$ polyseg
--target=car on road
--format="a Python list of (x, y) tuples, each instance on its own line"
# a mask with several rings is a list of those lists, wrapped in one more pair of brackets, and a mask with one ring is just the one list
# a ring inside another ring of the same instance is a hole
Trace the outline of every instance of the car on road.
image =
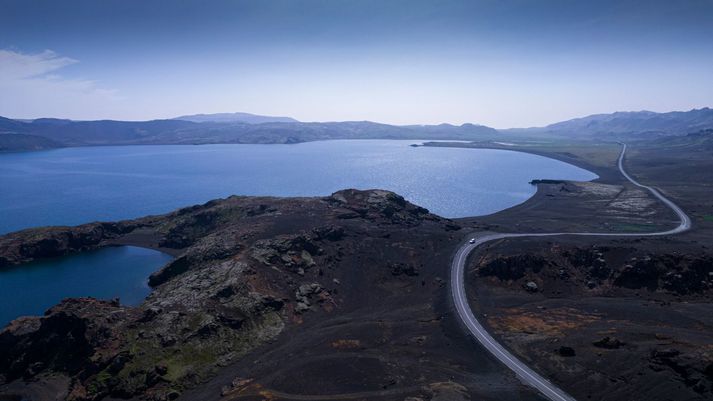
[(475, 238), (471, 238), (469, 241), (470, 244), (474, 244), (476, 241), (476, 239)]

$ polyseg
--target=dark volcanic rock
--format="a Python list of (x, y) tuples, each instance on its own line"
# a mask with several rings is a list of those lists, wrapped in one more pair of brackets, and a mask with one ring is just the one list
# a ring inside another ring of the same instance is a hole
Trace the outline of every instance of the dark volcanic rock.
[(423, 219), (435, 219), (436, 217), (430, 214), (427, 209), (412, 204), (408, 202), (402, 197), (392, 192), (380, 190), (361, 191), (357, 190), (343, 190), (333, 194), (328, 198), (328, 202), (347, 210), (339, 214), (339, 218), (345, 218), (347, 219), (359, 217), (381, 223), (409, 225), (419, 225)]
[(131, 312), (110, 302), (100, 301), (89, 298), (67, 299), (47, 312), (42, 318), (22, 318), (14, 321), (0, 333), (0, 371), (8, 381), (22, 377), (29, 378), (44, 370), (50, 370), (75, 374), (80, 372), (91, 373), (111, 364), (111, 355), (99, 351), (113, 349), (121, 336), (117, 324), (128, 317)]
[(672, 370), (684, 384), (699, 393), (704, 393), (713, 394), (713, 381), (708, 370), (712, 368), (709, 361), (707, 365), (698, 358), (692, 357), (683, 353), (676, 349), (669, 348), (667, 349), (653, 349), (651, 353), (650, 368), (655, 371), (660, 371), (666, 369)]
[(695, 257), (666, 254), (664, 255), (648, 255), (642, 258), (635, 258), (623, 266), (614, 279), (615, 285), (633, 289), (646, 288), (651, 291), (659, 289), (682, 295), (702, 292), (713, 288), (713, 257)]
[(402, 274), (408, 276), (418, 276), (419, 272), (418, 267), (413, 264), (399, 263), (389, 263), (389, 265), (392, 275), (398, 276)]
[(625, 264), (614, 281), (614, 285), (632, 289), (646, 288), (651, 291), (658, 289), (658, 283), (659, 273), (654, 263), (647, 263), (640, 261), (638, 261), (633, 264)]
[(613, 349), (617, 349), (624, 345), (625, 343), (615, 338), (614, 338), (607, 336), (603, 338), (592, 343), (595, 346), (600, 348)]
[(135, 229), (136, 225), (128, 223), (92, 223), (74, 227), (53, 227), (25, 230), (0, 237), (0, 267), (26, 263), (37, 259), (61, 256), (75, 252), (94, 249), (102, 245), (103, 241), (114, 238), (127, 233)]
[(513, 256), (498, 257), (486, 263), (479, 268), (479, 276), (494, 276), (502, 280), (517, 280), (524, 277), (527, 270), (537, 273), (545, 266), (546, 262), (544, 258), (539, 256), (527, 254)]
[(574, 349), (570, 347), (566, 346), (562, 346), (558, 348), (558, 353), (560, 356), (567, 357), (572, 357), (576, 355), (576, 353)]
[[(532, 239), (503, 240), (476, 252), (471, 259), (469, 278), (474, 282), (477, 305), (495, 332), (509, 345), (542, 367), (544, 373), (560, 379), (578, 399), (709, 399), (713, 394), (713, 365), (711, 358), (711, 336), (709, 328), (713, 275), (712, 257), (707, 245), (690, 244), (687, 239), (609, 239), (592, 247), (590, 238)], [(540, 290), (537, 296), (527, 296), (522, 289), (529, 282), (536, 283)], [(545, 260), (532, 269), (528, 257)], [(521, 260), (521, 268), (512, 267), (514, 260)], [(586, 389), (576, 387), (586, 381)], [(557, 358), (575, 354), (572, 359)], [(542, 358), (548, 352), (553, 358)]]
[(330, 225), (332, 226), (327, 226), (319, 227), (312, 230), (317, 240), (322, 240), (337, 241), (343, 238), (345, 233), (343, 228), (338, 226)]
[[(183, 209), (169, 214), (118, 223), (98, 223), (75, 227), (58, 227), (29, 230), (0, 237), (0, 263), (16, 264), (39, 258), (92, 249), (131, 238), (149, 238), (147, 245), (180, 248), (179, 256), (149, 278), (154, 292), (137, 308), (122, 307), (119, 303), (88, 299), (68, 300), (48, 311), (45, 317), (17, 319), (0, 333), (0, 377), (8, 383), (60, 373), (69, 377), (69, 400), (97, 400), (107, 396), (118, 398), (172, 399), (265, 342), (274, 340), (287, 325), (321, 317), (340, 309), (365, 310), (384, 306), (383, 298), (408, 296), (405, 287), (422, 285), (408, 276), (421, 275), (432, 253), (443, 250), (454, 224), (389, 192), (345, 190), (323, 198), (263, 198), (233, 197)], [(431, 281), (437, 275), (432, 271), (427, 273)]]
[[(496, 277), (502, 281), (516, 281), (525, 289), (528, 281), (541, 283), (550, 288), (549, 284), (555, 281), (580, 283), (581, 287), (594, 291), (611, 291), (616, 288), (631, 290), (645, 289), (652, 292), (663, 292), (679, 295), (690, 295), (703, 294), (713, 290), (713, 255), (682, 255), (666, 253), (656, 254), (652, 253), (642, 254), (633, 248), (599, 247), (582, 248), (578, 247), (562, 249), (555, 247), (550, 249), (516, 253), (485, 258), (479, 263), (478, 274), (482, 277)], [(629, 256), (622, 261), (624, 254)]]

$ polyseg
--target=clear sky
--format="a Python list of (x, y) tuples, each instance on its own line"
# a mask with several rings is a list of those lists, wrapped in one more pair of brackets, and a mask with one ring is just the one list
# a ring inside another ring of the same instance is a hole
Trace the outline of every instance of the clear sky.
[(398, 124), (474, 122), (500, 128), (542, 125), (587, 114), (631, 110), (671, 111), (713, 106), (713, 0), (608, 0), (586, 1), (565, 0), (401, 1), (375, 0), (263, 0), (247, 1), (115, 0), (59, 1), (0, 0), (0, 115), (15, 118), (57, 117), (77, 119), (115, 119), (138, 120), (172, 117), (183, 114), (242, 111), (259, 114), (291, 116), (304, 121), (367, 120)]

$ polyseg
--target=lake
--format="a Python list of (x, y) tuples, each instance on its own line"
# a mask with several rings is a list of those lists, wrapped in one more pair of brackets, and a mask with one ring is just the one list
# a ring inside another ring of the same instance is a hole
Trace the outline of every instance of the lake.
[(171, 260), (172, 256), (152, 250), (128, 246), (112, 247), (26, 264), (22, 266), (0, 270), (0, 328), (13, 319), (25, 315), (42, 315), (44, 311), (65, 298), (87, 296), (103, 299), (112, 299), (118, 296), (123, 305), (139, 305), (150, 291), (147, 281), (149, 275)]
[[(70, 148), (36, 152), (0, 154), (0, 234), (30, 227), (50, 225), (73, 225), (99, 220), (109, 221), (169, 212), (177, 208), (235, 194), (247, 195), (302, 196), (326, 195), (344, 188), (380, 188), (394, 191), (442, 216), (459, 217), (489, 214), (521, 203), (534, 194), (536, 188), (528, 183), (533, 179), (591, 180), (597, 177), (593, 173), (562, 162), (530, 154), (500, 150), (412, 147), (413, 141), (373, 140), (315, 142), (292, 145), (123, 146)], [(148, 276), (170, 260), (170, 256), (151, 250), (132, 247), (117, 247), (104, 249), (30, 264), (0, 271), (0, 326), (21, 315), (39, 314), (66, 297), (92, 296), (103, 299), (120, 298), (123, 305), (139, 304), (150, 291), (147, 282)]]
[(370, 189), (377, 188), (395, 191), (411, 201), (445, 217), (463, 217), (489, 214), (519, 204), (533, 195), (536, 188), (528, 183), (533, 179), (557, 179), (590, 180), (597, 177), (593, 173), (559, 161), (525, 153), (497, 150), (420, 147), (408, 146), (419, 141), (374, 140), (316, 141), (292, 145), (176, 145), (85, 147), (33, 152), (0, 154), (0, 234), (30, 227), (49, 225), (74, 225), (98, 220), (109, 221), (169, 212), (177, 208), (235, 194), (244, 195), (304, 196), (326, 195), (344, 188)]

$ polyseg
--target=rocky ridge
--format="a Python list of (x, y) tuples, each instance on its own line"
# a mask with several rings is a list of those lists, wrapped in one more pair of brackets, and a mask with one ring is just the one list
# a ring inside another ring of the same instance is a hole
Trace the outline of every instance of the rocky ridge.
[(672, 252), (659, 253), (639, 251), (629, 247), (584, 247), (562, 248), (556, 245), (538, 252), (526, 252), (504, 255), (490, 254), (479, 261), (478, 274), (482, 277), (493, 277), (504, 283), (512, 283), (527, 289), (529, 283), (535, 283), (535, 290), (547, 291), (551, 288), (558, 292), (564, 283), (570, 290), (577, 288), (600, 295), (611, 294), (628, 290), (640, 290), (677, 296), (704, 297), (713, 292), (713, 256), (706, 254), (695, 255)]

